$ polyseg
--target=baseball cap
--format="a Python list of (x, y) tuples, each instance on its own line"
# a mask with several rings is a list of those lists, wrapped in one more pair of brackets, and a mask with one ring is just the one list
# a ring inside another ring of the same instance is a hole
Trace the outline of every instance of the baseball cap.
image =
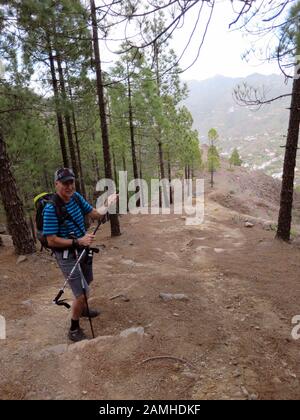
[(59, 168), (55, 173), (55, 178), (54, 176), (55, 181), (66, 182), (70, 180), (74, 180), (75, 178), (75, 176), (73, 170), (68, 168)]

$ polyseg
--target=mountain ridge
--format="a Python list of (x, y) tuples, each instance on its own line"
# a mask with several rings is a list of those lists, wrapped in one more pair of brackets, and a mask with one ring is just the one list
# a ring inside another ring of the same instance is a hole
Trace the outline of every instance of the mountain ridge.
[[(287, 133), (289, 114), (288, 109), (290, 101), (289, 97), (284, 98), (262, 106), (258, 108), (238, 105), (233, 94), (234, 88), (243, 83), (265, 91), (268, 99), (291, 92), (291, 83), (286, 84), (283, 76), (274, 74), (268, 75), (254, 73), (246, 77), (230, 77), (219, 75), (200, 81), (194, 80), (186, 81), (189, 93), (187, 98), (183, 102), (191, 112), (194, 121), (193, 126), (198, 131), (201, 143), (207, 143), (207, 134), (210, 128), (215, 128), (219, 135), (218, 146), (224, 157), (229, 156), (234, 148), (238, 149), (245, 166), (254, 169), (262, 169), (266, 173), (276, 178), (281, 178), (284, 153), (284, 148), (280, 147), (284, 144), (284, 138)], [(300, 178), (296, 172), (296, 181), (300, 184)]]

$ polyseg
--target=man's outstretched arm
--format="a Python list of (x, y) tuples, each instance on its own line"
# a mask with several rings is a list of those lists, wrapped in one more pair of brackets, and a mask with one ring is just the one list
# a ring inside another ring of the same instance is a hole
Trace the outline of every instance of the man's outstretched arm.
[(117, 202), (118, 198), (118, 194), (111, 194), (107, 199), (104, 205), (96, 209), (97, 208), (93, 208), (91, 212), (87, 214), (93, 219), (100, 220), (104, 219), (110, 207)]

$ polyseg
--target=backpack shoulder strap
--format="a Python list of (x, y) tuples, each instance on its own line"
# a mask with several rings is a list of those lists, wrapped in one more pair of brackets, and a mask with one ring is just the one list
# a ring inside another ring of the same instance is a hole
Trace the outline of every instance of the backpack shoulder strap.
[(47, 202), (50, 204), (54, 207), (56, 215), (57, 216), (59, 225), (65, 224), (64, 223), (66, 219), (67, 219), (69, 214), (68, 214), (64, 201), (60, 198), (58, 194), (54, 193), (50, 200)]
[(75, 192), (73, 196), (76, 203), (80, 208), (81, 211), (83, 216), (84, 216), (84, 211), (83, 204), (81, 200)]
[[(58, 220), (59, 225), (63, 225), (67, 219), (71, 220), (77, 228), (78, 228), (82, 235), (85, 235), (85, 233), (67, 210), (65, 203), (58, 194), (55, 193), (52, 200), (51, 201), (54, 206)], [(75, 193), (73, 196), (77, 205), (79, 206), (83, 216), (84, 216), (83, 206), (82, 205), (81, 201), (77, 196)]]

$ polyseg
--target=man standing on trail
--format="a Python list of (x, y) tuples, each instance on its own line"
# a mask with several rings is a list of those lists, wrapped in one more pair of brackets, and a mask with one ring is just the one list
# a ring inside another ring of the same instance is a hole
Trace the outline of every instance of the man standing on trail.
[[(73, 171), (68, 168), (60, 168), (55, 173), (55, 183), (57, 199), (61, 201), (68, 214), (68, 218), (60, 226), (54, 205), (50, 203), (46, 204), (43, 215), (43, 234), (46, 236), (49, 247), (53, 249), (59, 266), (63, 274), (67, 278), (76, 262), (76, 257), (75, 248), (86, 247), (90, 246), (96, 237), (93, 234), (87, 233), (84, 221), (85, 215), (89, 215), (93, 219), (100, 220), (105, 217), (107, 208), (105, 207), (98, 209), (93, 208), (79, 193), (75, 192), (75, 176)], [(75, 270), (69, 282), (71, 288), (74, 296), (74, 300), (72, 304), (72, 312), (71, 325), (68, 334), (69, 339), (73, 341), (79, 341), (85, 339), (86, 337), (79, 324), (79, 317), (95, 317), (99, 315), (98, 311), (90, 308), (88, 313), (82, 288), (82, 280), (88, 294), (89, 290), (89, 285), (93, 279), (92, 265), (84, 261)], [(107, 207), (109, 207), (117, 201), (117, 194), (111, 194), (107, 200)]]

